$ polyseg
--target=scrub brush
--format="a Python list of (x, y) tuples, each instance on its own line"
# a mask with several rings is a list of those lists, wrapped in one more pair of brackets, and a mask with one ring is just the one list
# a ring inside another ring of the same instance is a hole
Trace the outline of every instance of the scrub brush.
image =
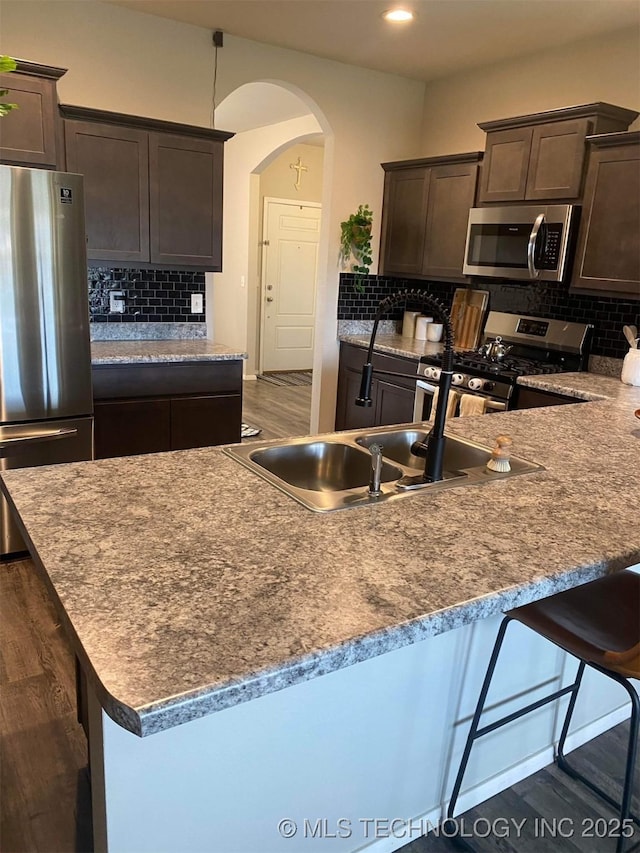
[(496, 437), (496, 444), (491, 453), (491, 458), (486, 464), (487, 470), (493, 471), (499, 473), (505, 473), (511, 470), (510, 461), (511, 449), (513, 441), (511, 437), (503, 434)]

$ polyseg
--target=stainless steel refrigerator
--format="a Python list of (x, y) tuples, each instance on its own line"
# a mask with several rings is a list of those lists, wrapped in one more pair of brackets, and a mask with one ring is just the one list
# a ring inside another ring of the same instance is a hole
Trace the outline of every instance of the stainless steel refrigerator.
[[(0, 165), (0, 470), (91, 459), (93, 452), (93, 418), (83, 186), (81, 175)], [(0, 492), (0, 557), (26, 549), (5, 498)]]

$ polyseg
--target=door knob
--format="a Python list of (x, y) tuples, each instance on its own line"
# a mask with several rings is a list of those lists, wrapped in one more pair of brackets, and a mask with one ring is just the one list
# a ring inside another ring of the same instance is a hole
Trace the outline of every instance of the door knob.
[(266, 299), (266, 301), (270, 303), (274, 301), (273, 298), (273, 297), (268, 296)]

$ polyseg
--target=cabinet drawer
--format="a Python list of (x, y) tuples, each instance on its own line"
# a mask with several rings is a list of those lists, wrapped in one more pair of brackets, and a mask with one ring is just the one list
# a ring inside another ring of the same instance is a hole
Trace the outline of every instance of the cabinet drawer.
[(171, 449), (175, 450), (239, 442), (242, 407), (242, 399), (239, 394), (211, 397), (190, 397), (171, 400)]
[(133, 400), (118, 402), (96, 402), (94, 408), (95, 459), (97, 459), (165, 451), (170, 449), (170, 410), (171, 404), (169, 400)]
[(94, 399), (98, 400), (117, 399), (132, 397), (165, 397), (193, 394), (209, 394), (233, 392), (241, 393), (242, 381), (242, 361), (228, 361), (167, 363), (112, 365), (94, 365), (92, 370)]

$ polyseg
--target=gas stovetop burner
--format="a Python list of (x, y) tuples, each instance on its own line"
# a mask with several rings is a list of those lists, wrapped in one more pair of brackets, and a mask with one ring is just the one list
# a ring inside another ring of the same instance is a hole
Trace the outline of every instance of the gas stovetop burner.
[(491, 359), (485, 355), (476, 351), (467, 351), (457, 355), (454, 362), (458, 366), (495, 374), (530, 375), (555, 373), (563, 370), (563, 364), (540, 361), (533, 359), (515, 356), (506, 356), (501, 359)]

